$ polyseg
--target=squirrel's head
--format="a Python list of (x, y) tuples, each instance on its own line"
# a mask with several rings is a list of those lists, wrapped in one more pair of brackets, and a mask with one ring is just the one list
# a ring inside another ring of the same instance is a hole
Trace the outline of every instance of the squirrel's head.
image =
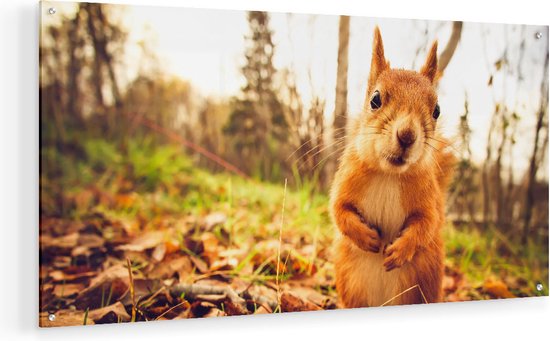
[(434, 136), (438, 118), (440, 113), (435, 85), (438, 70), (437, 51), (437, 42), (433, 43), (425, 63), (419, 72), (404, 70), (391, 69), (389, 63), (385, 58), (383, 43), (379, 29), (376, 27), (374, 33), (372, 60), (364, 109), (358, 120), (354, 130), (353, 143), (358, 156), (370, 165), (377, 165), (383, 172), (402, 173), (414, 166), (428, 166), (431, 161), (435, 163), (430, 141)]

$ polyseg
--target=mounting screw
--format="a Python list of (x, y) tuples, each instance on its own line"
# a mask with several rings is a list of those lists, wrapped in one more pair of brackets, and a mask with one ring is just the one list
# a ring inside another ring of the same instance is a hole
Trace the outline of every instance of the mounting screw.
[(52, 322), (55, 321), (56, 317), (56, 315), (54, 314), (49, 314), (48, 318), (50, 322), (51, 320)]
[(53, 7), (51, 8), (49, 8), (48, 11), (49, 14), (52, 15), (56, 13), (56, 9)]
[(535, 38), (537, 39), (541, 39), (542, 37), (542, 33), (540, 32), (536, 32), (535, 34)]
[(539, 282), (536, 286), (537, 291), (542, 291), (543, 289), (543, 285), (540, 283)]

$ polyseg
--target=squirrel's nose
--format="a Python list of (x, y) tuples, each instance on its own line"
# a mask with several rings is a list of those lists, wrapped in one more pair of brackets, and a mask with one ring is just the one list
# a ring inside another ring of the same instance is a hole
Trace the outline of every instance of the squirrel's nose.
[(403, 149), (405, 149), (409, 147), (415, 142), (416, 138), (415, 134), (412, 130), (408, 129), (403, 129), (405, 130), (398, 130), (397, 133), (397, 138), (400, 145)]

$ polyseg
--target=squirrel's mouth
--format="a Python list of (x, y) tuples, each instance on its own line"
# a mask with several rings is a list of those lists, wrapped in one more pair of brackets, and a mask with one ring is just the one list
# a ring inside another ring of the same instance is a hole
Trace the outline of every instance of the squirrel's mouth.
[(401, 166), (405, 165), (406, 161), (401, 154), (401, 156), (388, 155), (387, 158), (388, 162), (393, 165), (398, 167)]

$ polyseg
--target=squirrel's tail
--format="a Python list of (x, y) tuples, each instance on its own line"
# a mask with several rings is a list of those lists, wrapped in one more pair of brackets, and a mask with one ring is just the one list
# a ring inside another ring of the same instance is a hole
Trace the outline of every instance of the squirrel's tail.
[(443, 192), (446, 192), (449, 185), (454, 175), (454, 170), (456, 163), (457, 159), (452, 150), (452, 142), (446, 139), (442, 138), (440, 143), (439, 141), (438, 151), (436, 155), (436, 159), (439, 166), (437, 170), (437, 180), (440, 187)]

